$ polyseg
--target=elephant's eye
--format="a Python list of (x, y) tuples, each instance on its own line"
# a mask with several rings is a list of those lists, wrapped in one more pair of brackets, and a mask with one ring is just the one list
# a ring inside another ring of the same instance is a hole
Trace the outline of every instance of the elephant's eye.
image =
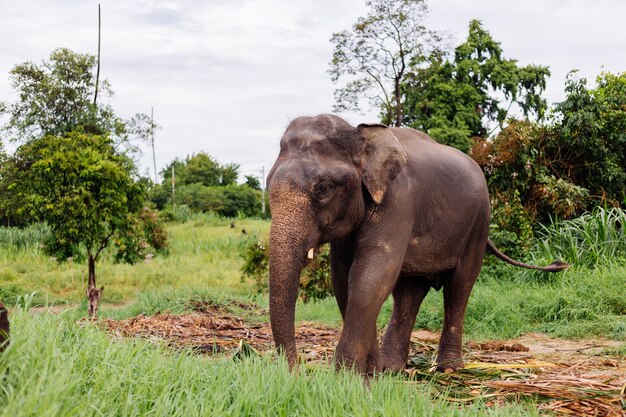
[(321, 198), (328, 197), (330, 192), (335, 188), (333, 184), (329, 182), (325, 181), (318, 183), (315, 189), (315, 194), (317, 198)]

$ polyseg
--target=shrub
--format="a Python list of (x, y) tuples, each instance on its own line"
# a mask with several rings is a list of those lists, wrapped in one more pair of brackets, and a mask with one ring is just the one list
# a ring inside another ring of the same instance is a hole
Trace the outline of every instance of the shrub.
[(268, 291), (269, 252), (269, 245), (264, 241), (252, 241), (244, 251), (242, 255), (244, 262), (241, 270), (243, 274), (241, 278), (242, 282), (244, 281), (246, 277), (254, 279), (256, 290), (260, 293)]
[[(299, 289), (300, 299), (304, 302), (326, 298), (333, 295), (331, 275), (330, 272), (330, 252), (327, 244), (315, 250), (314, 257), (303, 269), (299, 285)], [(246, 277), (254, 280), (256, 290), (260, 293), (267, 292), (269, 285), (269, 244), (265, 241), (252, 241), (245, 249), (242, 254), (244, 261), (242, 268), (242, 283)]]

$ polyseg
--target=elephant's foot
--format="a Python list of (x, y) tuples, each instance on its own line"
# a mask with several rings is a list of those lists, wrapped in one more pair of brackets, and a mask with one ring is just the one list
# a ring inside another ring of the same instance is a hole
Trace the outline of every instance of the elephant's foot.
[(407, 355), (403, 355), (402, 353), (393, 353), (383, 350), (381, 357), (381, 368), (386, 371), (397, 372), (401, 371), (405, 368), (407, 360)]
[(438, 355), (436, 369), (441, 372), (450, 373), (458, 371), (464, 368), (464, 363), (462, 359), (461, 355), (455, 354), (456, 355), (443, 353)]
[(369, 353), (366, 361), (365, 372), (367, 374), (373, 375), (382, 372), (383, 368), (381, 365), (380, 353), (377, 346), (373, 347)]
[(336, 369), (338, 370), (345, 369), (354, 369), (364, 375), (372, 375), (382, 371), (379, 348), (376, 343), (370, 346), (368, 351), (363, 347), (352, 345), (345, 346), (347, 345), (340, 342), (336, 348), (334, 360)]

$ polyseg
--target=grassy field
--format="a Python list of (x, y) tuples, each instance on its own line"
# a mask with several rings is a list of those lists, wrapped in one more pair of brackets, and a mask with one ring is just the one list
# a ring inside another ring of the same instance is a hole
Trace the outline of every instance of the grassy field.
[[(242, 261), (239, 254), (251, 239), (256, 239), (269, 233), (269, 221), (245, 220), (235, 221), (236, 228), (231, 228), (231, 221), (207, 216), (198, 216), (185, 223), (168, 226), (170, 246), (169, 255), (156, 257), (149, 262), (135, 265), (115, 264), (107, 253), (96, 267), (97, 283), (105, 287), (102, 303), (124, 304), (134, 301), (138, 296), (156, 291), (173, 292), (186, 289), (224, 291), (237, 295), (250, 294), (250, 285), (241, 282), (239, 269)], [(83, 301), (86, 284), (87, 265), (68, 262), (59, 264), (53, 259), (44, 256), (36, 240), (38, 233), (26, 233), (26, 239), (2, 237), (2, 233), (9, 234), (7, 230), (0, 230), (0, 260), (0, 299), (9, 304), (14, 303), (17, 296), (37, 291), (36, 300), (37, 304), (50, 303), (75, 303)]]
[[(375, 379), (368, 388), (359, 377), (347, 372), (337, 374), (325, 366), (303, 368), (290, 374), (284, 363), (273, 355), (234, 361), (227, 355), (208, 358), (138, 340), (118, 340), (93, 326), (76, 323), (87, 312), (83, 304), (86, 269), (84, 264), (58, 264), (42, 254), (37, 242), (42, 231), (31, 230), (17, 234), (0, 228), (0, 300), (12, 307), (12, 344), (0, 357), (0, 369), (6, 369), (0, 389), (0, 416), (91, 415), (406, 415), (537, 415), (535, 404), (514, 399), (509, 405), (489, 406), (481, 401), (461, 404), (428, 383), (412, 383), (400, 377), (386, 376)], [(466, 318), (466, 339), (479, 340), (512, 338), (528, 332), (541, 332), (560, 337), (626, 339), (626, 266), (620, 241), (610, 253), (588, 262), (583, 252), (594, 252), (590, 242), (572, 252), (572, 236), (558, 244), (569, 247), (569, 254), (545, 252), (550, 246), (542, 243), (530, 257), (540, 261), (553, 256), (563, 256), (576, 263), (569, 271), (554, 275), (537, 275), (492, 262), (482, 273), (472, 295)], [(134, 266), (114, 264), (109, 255), (97, 266), (98, 283), (105, 286), (101, 316), (122, 318), (162, 311), (189, 312), (192, 301), (210, 301), (218, 305), (234, 300), (267, 308), (267, 296), (256, 294), (251, 281), (241, 282), (241, 251), (250, 241), (268, 236), (269, 222), (258, 220), (237, 220), (233, 229), (229, 220), (198, 216), (185, 223), (168, 224), (171, 245), (168, 254)], [(336, 325), (341, 321), (334, 299), (297, 305), (297, 320)], [(430, 293), (419, 314), (416, 327), (440, 331), (443, 311), (441, 292)], [(27, 313), (29, 304), (68, 305), (52, 312)], [(387, 301), (380, 316), (381, 327), (387, 322), (392, 305)], [(252, 321), (268, 319), (242, 309), (241, 314)], [(557, 239), (547, 231), (546, 238)]]

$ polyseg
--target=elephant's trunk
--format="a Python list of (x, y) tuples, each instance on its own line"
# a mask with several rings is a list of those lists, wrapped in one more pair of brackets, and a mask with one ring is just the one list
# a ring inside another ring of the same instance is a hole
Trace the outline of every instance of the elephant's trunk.
[(270, 233), (270, 257), (269, 261), (270, 279), (269, 287), (270, 293), (270, 319), (273, 336), (278, 349), (285, 354), (291, 367), (296, 361), (295, 328), (295, 309), (300, 275), (306, 261), (306, 256), (308, 249), (316, 244), (318, 234), (312, 224), (313, 220), (308, 199), (300, 198), (285, 198), (284, 194), (275, 199), (272, 195), (272, 221)]

